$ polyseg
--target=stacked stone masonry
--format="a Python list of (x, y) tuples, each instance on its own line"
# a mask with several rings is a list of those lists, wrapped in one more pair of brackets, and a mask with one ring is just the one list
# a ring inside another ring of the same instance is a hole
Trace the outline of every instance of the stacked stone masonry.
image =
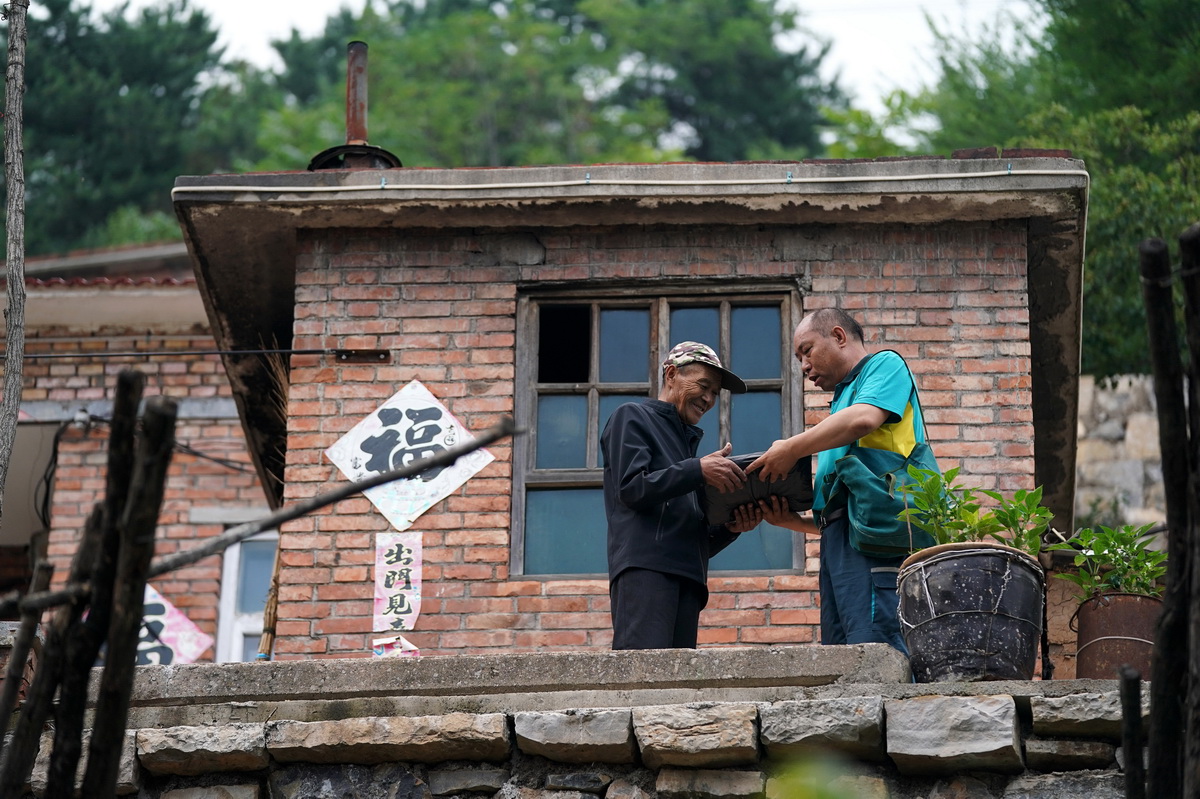
[[(208, 796), (283, 799), (318, 796), (442, 797), (512, 799), (682, 799), (686, 797), (804, 797), (816, 786), (828, 786), (832, 797), (1011, 799), (1022, 797), (1110, 799), (1123, 796), (1120, 701), (1113, 681), (912, 685), (903, 658), (882, 645), (822, 648), (820, 657), (811, 657), (811, 648), (758, 649), (756, 654), (657, 652), (588, 657), (492, 657), (357, 669), (330, 687), (331, 700), (285, 698), (334, 675), (333, 663), (304, 675), (284, 667), (259, 675), (226, 665), (222, 674), (151, 673), (142, 668), (124, 754), (120, 793), (154, 799)], [(392, 689), (349, 686), (368, 674), (382, 683), (404, 676), (410, 684)], [(39, 798), (43, 788), (48, 737), (30, 791)], [(186, 682), (213, 692), (200, 698), (174, 695)], [(755, 667), (754, 679), (732, 680), (719, 676), (740, 667)], [(542, 690), (535, 689), (538, 673), (510, 682), (526, 668), (542, 669)], [(570, 688), (571, 676), (591, 675), (595, 685)], [(228, 703), (229, 696), (260, 693), (261, 698)], [(593, 699), (613, 705), (572, 707)], [(433, 695), (435, 688), (458, 696)]]
[[(1121, 708), (1116, 691), (1025, 697), (1026, 710), (1010, 695), (926, 696), (886, 699), (876, 695), (754, 703), (705, 702), (634, 707), (426, 716), (365, 717), (332, 721), (285, 721), (137, 729), (128, 734), (119, 792), (147, 798), (232, 797), (283, 799), (337, 795), (423, 799), (435, 797), (492, 797), (496, 799), (750, 798), (803, 798), (803, 788), (828, 787), (830, 798), (958, 797), (962, 799), (1070, 798), (1115, 799), (1124, 795), (1124, 781), (1117, 764)], [(45, 756), (30, 786), (36, 798), (43, 795)]]

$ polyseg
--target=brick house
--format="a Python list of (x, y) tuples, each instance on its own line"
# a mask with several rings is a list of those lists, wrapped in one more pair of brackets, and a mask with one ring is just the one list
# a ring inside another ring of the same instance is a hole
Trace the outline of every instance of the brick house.
[[(178, 408), (177, 443), (167, 480), (156, 551), (160, 557), (222, 532), (229, 525), (265, 516), (270, 508), (249, 457), (240, 422), (183, 244), (177, 243), (29, 259), (26, 265), (26, 334), (21, 413), (14, 453), (7, 477), (0, 540), (0, 571), (8, 578), (0, 590), (23, 589), (28, 585), (30, 550), (44, 548), (55, 567), (55, 583), (63, 582), (89, 512), (104, 495), (110, 419), (117, 373), (135, 367), (146, 375), (145, 394), (174, 397)], [(256, 653), (262, 621), (261, 608), (270, 579), (276, 542), (268, 535), (155, 581), (155, 588), (217, 642), (202, 660), (242, 660), (248, 646)], [(254, 612), (238, 612), (258, 602)]]
[[(307, 499), (346, 482), (323, 451), (409, 381), (419, 380), (474, 432), (509, 414), (528, 432), (489, 448), (497, 460), (416, 521), (425, 555), (421, 614), (409, 638), (426, 654), (606, 649), (610, 642), (597, 439), (607, 413), (623, 398), (656, 394), (660, 356), (672, 341), (707, 339), (752, 388), (708, 414), (704, 448), (730, 439), (736, 452), (755, 451), (822, 418), (829, 396), (804, 388), (790, 350), (790, 332), (804, 311), (837, 303), (859, 316), (873, 346), (903, 352), (918, 376), (932, 440), (944, 467), (959, 465), (972, 480), (1006, 490), (1043, 484), (1059, 529), (1070, 529), (1074, 490), (1081, 272), (1088, 178), (1081, 162), (1060, 151), (969, 151), (948, 158), (849, 162), (626, 165), (481, 169), (373, 169), (179, 178), (173, 194), (215, 339), (224, 361), (254, 464), (273, 505)], [(374, 537), (390, 526), (368, 500), (358, 496), (286, 525), (278, 532), (281, 559), (276, 658), (353, 657), (371, 653)], [(775, 529), (749, 533), (713, 563), (710, 604), (701, 618), (700, 645), (804, 644), (817, 639), (816, 546)], [(252, 351), (266, 347), (292, 350), (286, 374)], [(287, 412), (264, 398), (283, 390)]]

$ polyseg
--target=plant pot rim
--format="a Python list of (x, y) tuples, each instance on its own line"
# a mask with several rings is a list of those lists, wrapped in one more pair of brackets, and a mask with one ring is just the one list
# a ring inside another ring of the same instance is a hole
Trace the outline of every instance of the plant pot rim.
[(1040, 571), (1044, 573), (1039, 561), (1025, 551), (1011, 546), (991, 541), (982, 541), (978, 542), (955, 542), (943, 544), (939, 544), (916, 551), (907, 557), (900, 566), (901, 571), (925, 560), (949, 553), (977, 550), (987, 550), (1003, 552), (1015, 555)]
[(1091, 595), (1079, 602), (1080, 606), (1090, 602), (1112, 597), (1130, 597), (1154, 601), (1161, 604), (1163, 600), (1161, 596), (1154, 596), (1142, 593), (1119, 591), (1105, 591), (1100, 593)]

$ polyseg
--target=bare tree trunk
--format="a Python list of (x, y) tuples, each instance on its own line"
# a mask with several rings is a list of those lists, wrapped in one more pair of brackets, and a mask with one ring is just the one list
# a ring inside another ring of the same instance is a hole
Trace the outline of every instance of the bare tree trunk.
[(23, 153), (23, 96), (25, 89), (26, 16), (29, 4), (28, 0), (11, 0), (7, 5), (8, 31), (8, 60), (6, 72), (6, 95), (4, 115), (5, 176), (7, 191), (6, 221), (7, 231), (6, 258), (7, 268), (6, 350), (4, 368), (3, 400), (0, 404), (0, 517), (2, 513), (3, 490), (14, 443), (21, 398), (24, 349), (24, 311), (25, 301), (24, 278), (24, 199), (25, 183)]

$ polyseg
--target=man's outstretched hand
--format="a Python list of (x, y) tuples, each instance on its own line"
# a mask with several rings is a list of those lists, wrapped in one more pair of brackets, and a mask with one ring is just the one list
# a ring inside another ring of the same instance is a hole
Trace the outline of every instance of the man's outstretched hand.
[(728, 458), (732, 450), (731, 444), (727, 442), (724, 447), (717, 451), (702, 457), (700, 461), (703, 477), (706, 483), (722, 493), (728, 493), (736, 490), (744, 484), (746, 479), (744, 471)]
[(776, 440), (766, 452), (746, 467), (746, 473), (760, 470), (760, 478), (765, 482), (772, 482), (785, 478), (798, 461), (798, 457), (792, 453), (791, 440)]

